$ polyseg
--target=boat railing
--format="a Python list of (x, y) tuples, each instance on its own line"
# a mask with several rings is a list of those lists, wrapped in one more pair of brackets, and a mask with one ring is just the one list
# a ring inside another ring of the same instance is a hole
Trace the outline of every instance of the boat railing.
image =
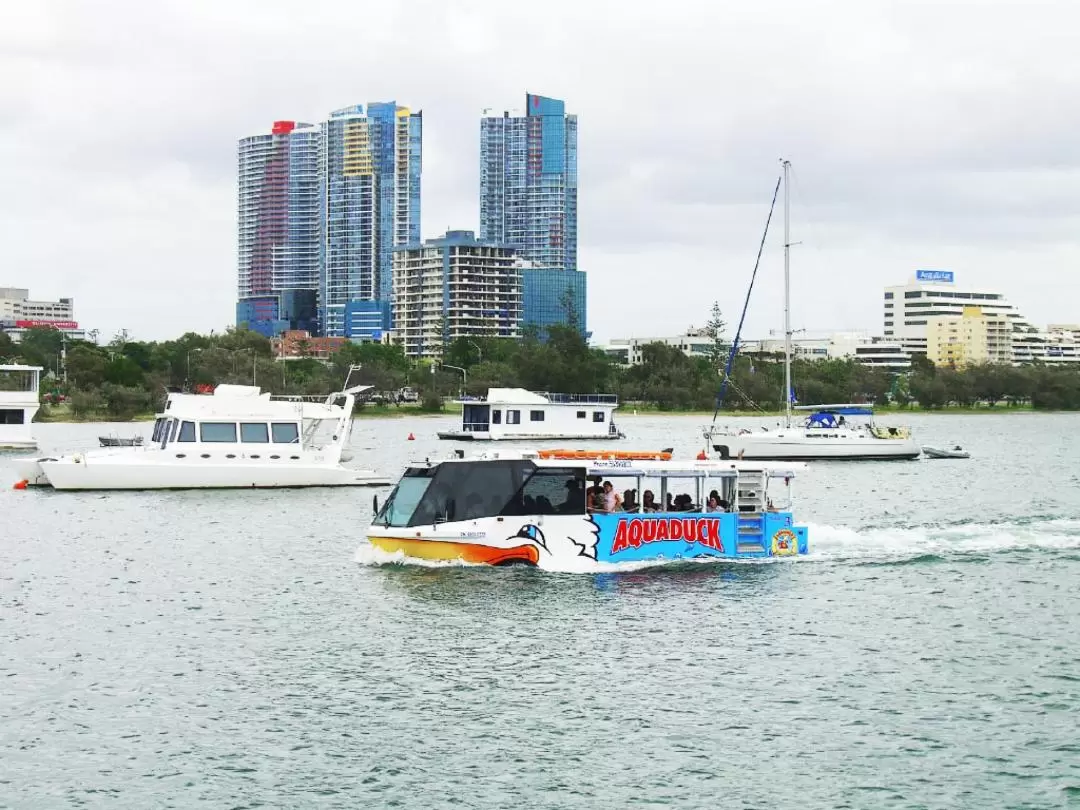
[(618, 396), (613, 394), (569, 394), (538, 391), (533, 393), (546, 397), (552, 404), (593, 404), (614, 405), (618, 405)]
[(298, 395), (272, 394), (270, 397), (271, 401), (282, 401), (301, 402), (320, 403), (325, 402), (327, 395)]
[(462, 430), (468, 432), (485, 432), (489, 430), (489, 422), (463, 422)]

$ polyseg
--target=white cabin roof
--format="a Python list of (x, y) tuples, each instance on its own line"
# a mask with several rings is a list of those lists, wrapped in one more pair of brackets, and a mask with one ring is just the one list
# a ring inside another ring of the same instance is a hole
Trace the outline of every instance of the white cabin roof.
[[(569, 467), (585, 468), (588, 476), (696, 477), (725, 477), (741, 473), (760, 472), (772, 477), (794, 477), (796, 472), (806, 469), (806, 464), (800, 462), (738, 461), (713, 459), (699, 460), (690, 457), (682, 459), (620, 459), (598, 458), (575, 459), (563, 458), (541, 458), (538, 451), (500, 450), (482, 452), (469, 456), (442, 458), (413, 462), (412, 466), (435, 465), (445, 463), (518, 460), (529, 460), (538, 466)], [(597, 451), (599, 455), (610, 451)]]
[[(212, 394), (170, 393), (165, 411), (157, 416), (196, 420), (230, 419), (235, 420), (272, 420), (295, 421), (299, 419), (336, 419), (342, 417), (343, 409), (340, 405), (327, 405), (325, 400), (315, 402), (298, 399), (272, 399), (270, 392), (263, 392), (258, 386), (221, 384), (217, 386)], [(370, 386), (359, 386), (327, 396), (349, 396), (370, 388)]]
[(458, 401), (465, 404), (524, 405), (551, 405), (580, 407), (584, 405), (599, 407), (618, 407), (617, 395), (607, 394), (571, 394), (544, 392), (536, 392), (521, 388), (490, 388), (485, 398), (475, 399), (462, 399)]

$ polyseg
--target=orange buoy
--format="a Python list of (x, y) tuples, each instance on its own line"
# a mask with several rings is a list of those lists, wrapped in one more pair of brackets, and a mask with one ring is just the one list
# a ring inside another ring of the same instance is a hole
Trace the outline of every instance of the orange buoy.
[(28, 485), (28, 480), (23, 479), (19, 481), (14, 484), (13, 488), (17, 490), (25, 490)]
[(415, 440), (414, 434), (410, 432), (407, 438), (407, 440), (411, 441)]

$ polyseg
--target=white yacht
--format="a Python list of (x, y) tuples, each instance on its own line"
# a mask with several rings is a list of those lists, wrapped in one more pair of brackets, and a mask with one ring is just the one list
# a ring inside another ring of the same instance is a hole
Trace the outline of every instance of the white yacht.
[(462, 425), (460, 430), (438, 432), (439, 439), (466, 441), (526, 441), (576, 439), (600, 440), (625, 438), (616, 426), (613, 415), (618, 406), (618, 396), (606, 394), (570, 394), (535, 392), (519, 388), (492, 388), (484, 398), (464, 398), (459, 401), (462, 406)]
[(860, 404), (842, 404), (794, 408), (810, 414), (797, 424), (790, 419), (772, 428), (765, 427), (708, 432), (714, 449), (722, 459), (771, 460), (775, 461), (836, 460), (885, 460), (916, 459), (922, 450), (914, 441), (907, 427), (882, 427), (874, 424), (872, 407)]
[(212, 394), (170, 393), (163, 412), (157, 415), (151, 438), (145, 445), (94, 450), (63, 456), (16, 460), (16, 472), (27, 485), (69, 490), (240, 488), (388, 485), (391, 481), (369, 470), (350, 469), (342, 465), (351, 431), (355, 398), (371, 386), (348, 387), (317, 402), (297, 397), (273, 397), (252, 385), (218, 385)]
[(0, 450), (33, 450), (37, 448), (37, 443), (32, 434), (32, 426), (33, 419), (39, 409), (39, 392), (41, 367), (24, 365), (9, 364), (0, 366)]
[[(792, 335), (790, 312), (790, 200), (788, 179), (790, 162), (785, 160), (783, 164), (784, 206), (784, 323), (785, 338), (784, 382), (785, 415), (783, 421), (776, 427), (736, 428), (719, 427), (714, 424), (705, 428), (705, 437), (722, 459), (773, 460), (885, 460), (918, 458), (921, 450), (908, 427), (880, 427), (873, 422), (873, 407), (863, 404), (825, 405), (792, 407), (795, 399), (791, 381)], [(739, 337), (737, 333), (724, 379), (726, 388)], [(794, 410), (811, 412), (807, 418), (798, 421), (793, 414)], [(717, 409), (725, 391), (722, 386)]]

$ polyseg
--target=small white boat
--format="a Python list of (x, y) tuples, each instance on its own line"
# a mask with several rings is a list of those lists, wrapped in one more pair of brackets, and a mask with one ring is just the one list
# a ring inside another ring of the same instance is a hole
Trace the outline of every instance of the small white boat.
[(41, 367), (24, 365), (7, 364), (0, 366), (0, 450), (36, 450), (37, 443), (32, 434), (32, 426), (33, 419), (40, 407), (39, 394)]
[(371, 471), (348, 468), (341, 464), (353, 424), (353, 408), (356, 397), (370, 386), (348, 387), (317, 402), (297, 398), (275, 398), (254, 386), (220, 385), (210, 394), (170, 393), (163, 412), (157, 416), (152, 436), (147, 446), (109, 448), (62, 456), (15, 460), (14, 465), (22, 486), (49, 486), (61, 490), (138, 490), (204, 488), (275, 488), (288, 487), (388, 485), (392, 481)]
[(922, 447), (923, 452), (928, 458), (937, 459), (965, 459), (970, 458), (970, 454), (958, 445), (950, 449), (937, 448), (929, 446)]
[(438, 438), (445, 440), (472, 441), (538, 441), (571, 439), (588, 440), (611, 440), (625, 438), (616, 426), (613, 415), (618, 406), (618, 396), (608, 394), (570, 394), (535, 392), (519, 388), (492, 388), (484, 398), (463, 398), (457, 401), (462, 405), (462, 425), (460, 430), (438, 432)]

